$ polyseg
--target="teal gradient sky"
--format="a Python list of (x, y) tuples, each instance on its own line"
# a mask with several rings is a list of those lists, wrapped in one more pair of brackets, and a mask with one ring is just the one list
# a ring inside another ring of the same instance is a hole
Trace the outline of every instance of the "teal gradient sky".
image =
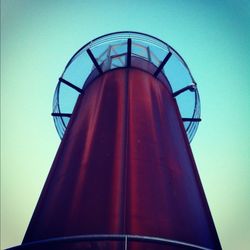
[(95, 1), (33, 0), (1, 0), (1, 247), (4, 248), (20, 244), (30, 219), (60, 142), (50, 115), (54, 90), (58, 79), (71, 56), (83, 45), (95, 37), (115, 31), (130, 30), (147, 33), (166, 41), (180, 53), (189, 66), (199, 88), (202, 108), (202, 122), (192, 143), (193, 152), (223, 249), (236, 250), (249, 249), (250, 243), (250, 102), (250, 1), (244, 0), (202, 0), (172, 0)]

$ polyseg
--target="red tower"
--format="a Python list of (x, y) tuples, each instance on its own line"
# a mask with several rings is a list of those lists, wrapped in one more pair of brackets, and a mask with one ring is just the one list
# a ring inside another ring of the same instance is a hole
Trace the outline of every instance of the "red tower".
[(189, 144), (195, 133), (200, 119), (199, 97), (196, 84), (187, 66), (181, 57), (172, 47), (155, 37), (135, 32), (117, 32), (100, 37), (83, 46), (70, 60), (58, 82), (54, 99), (53, 113), (55, 124), (62, 141), (21, 246), (16, 248), (29, 249), (114, 249), (135, 250), (188, 249), (221, 249), (219, 241)]

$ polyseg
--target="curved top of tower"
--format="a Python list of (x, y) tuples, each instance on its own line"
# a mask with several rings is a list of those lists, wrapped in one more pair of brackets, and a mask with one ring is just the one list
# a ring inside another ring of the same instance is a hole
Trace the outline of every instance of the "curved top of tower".
[(56, 128), (60, 137), (62, 138), (79, 95), (84, 93), (88, 85), (96, 78), (108, 71), (118, 68), (127, 68), (131, 67), (140, 69), (149, 73), (166, 85), (173, 92), (173, 98), (176, 99), (189, 141), (191, 141), (195, 134), (200, 120), (200, 101), (196, 83), (187, 65), (183, 59), (171, 46), (159, 39), (150, 35), (137, 32), (126, 31), (107, 34), (99, 37), (86, 44), (76, 52), (67, 64), (59, 80), (55, 91), (53, 103), (53, 115)]

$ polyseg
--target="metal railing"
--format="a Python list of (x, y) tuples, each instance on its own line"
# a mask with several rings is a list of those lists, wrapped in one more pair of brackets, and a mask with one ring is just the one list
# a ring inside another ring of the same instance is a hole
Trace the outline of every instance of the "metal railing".
[[(86, 242), (122, 242), (124, 243), (120, 250), (131, 250), (129, 243), (140, 242), (145, 243), (149, 243), (158, 245), (162, 245), (168, 247), (172, 246), (176, 249), (182, 249), (205, 250), (211, 250), (213, 249), (194, 244), (181, 241), (164, 238), (151, 236), (132, 235), (128, 234), (95, 234), (93, 235), (80, 235), (63, 237), (59, 237), (42, 240), (26, 243), (19, 246), (12, 247), (5, 250), (17, 250), (24, 249), (22, 250), (35, 249), (57, 249), (56, 246), (58, 244), (62, 244)], [(83, 249), (85, 248), (79, 248), (79, 244), (76, 249)], [(97, 250), (103, 248), (94, 248)], [(74, 249), (70, 247), (66, 249)]]

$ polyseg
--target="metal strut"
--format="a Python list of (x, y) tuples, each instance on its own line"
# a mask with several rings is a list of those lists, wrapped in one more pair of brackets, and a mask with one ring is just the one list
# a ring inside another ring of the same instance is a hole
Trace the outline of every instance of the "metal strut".
[(127, 41), (127, 67), (130, 67), (131, 65), (131, 44), (132, 42), (130, 37)]
[(201, 122), (201, 118), (182, 118), (182, 121), (185, 122)]
[(59, 81), (62, 82), (70, 87), (74, 89), (80, 93), (82, 93), (83, 90), (82, 89), (78, 87), (66, 80), (62, 78), (59, 78)]
[(72, 114), (68, 113), (52, 113), (51, 115), (55, 117), (69, 117), (70, 118)]
[(103, 71), (97, 61), (90, 49), (87, 49), (87, 52), (92, 61), (99, 73), (99, 74), (103, 74)]
[(173, 97), (175, 97), (184, 92), (188, 90), (193, 91), (196, 89), (196, 85), (194, 84), (187, 86), (173, 93)]
[(165, 65), (170, 58), (172, 54), (173, 53), (169, 52), (161, 63), (157, 69), (154, 74), (154, 78), (155, 76), (156, 78)]

